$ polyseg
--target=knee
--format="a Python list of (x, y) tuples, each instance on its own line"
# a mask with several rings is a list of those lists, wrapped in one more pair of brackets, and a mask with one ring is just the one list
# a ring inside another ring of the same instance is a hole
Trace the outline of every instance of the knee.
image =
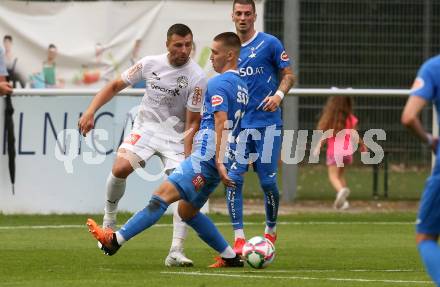
[(260, 183), (262, 188), (265, 193), (270, 192), (274, 194), (278, 194), (278, 189), (277, 185), (276, 176), (271, 177), (267, 175), (268, 176), (260, 177)]
[(178, 213), (184, 222), (187, 222), (196, 216), (196, 214), (200, 211), (194, 207), (189, 203), (183, 200), (180, 200), (178, 204)]
[(115, 163), (112, 168), (112, 173), (115, 177), (120, 178), (126, 178), (130, 175), (133, 170), (131, 166), (120, 162), (115, 162)]
[(166, 210), (168, 206), (169, 205), (160, 198), (160, 197), (153, 195), (153, 196), (146, 207), (150, 212), (154, 212), (160, 209), (162, 209)]
[(228, 175), (231, 179), (232, 180), (234, 181), (236, 185), (242, 185), (244, 181), (243, 176), (244, 175), (236, 172), (231, 171), (233, 172), (228, 173)]

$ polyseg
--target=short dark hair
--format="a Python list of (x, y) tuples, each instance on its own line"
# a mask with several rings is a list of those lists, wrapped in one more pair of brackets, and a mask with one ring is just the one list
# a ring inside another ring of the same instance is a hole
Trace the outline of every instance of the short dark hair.
[(256, 11), (255, 3), (254, 0), (234, 0), (233, 3), (233, 10), (236, 4), (248, 5), (251, 5), (253, 9), (254, 14)]
[(232, 32), (224, 32), (215, 36), (213, 40), (218, 42), (222, 42), (225, 47), (231, 48), (239, 52), (241, 47), (241, 43), (240, 39), (236, 33)]
[(167, 34), (167, 39), (171, 38), (171, 36), (175, 34), (180, 36), (183, 37), (187, 36), (189, 34), (193, 35), (191, 30), (187, 25), (178, 23), (176, 24), (174, 24), (168, 29)]
[(54, 44), (50, 43), (52, 44), (49, 44), (48, 49), (55, 48), (56, 49), (57, 48)]
[(12, 40), (13, 40), (11, 35), (5, 35), (3, 39), (4, 40), (8, 40), (12, 42)]

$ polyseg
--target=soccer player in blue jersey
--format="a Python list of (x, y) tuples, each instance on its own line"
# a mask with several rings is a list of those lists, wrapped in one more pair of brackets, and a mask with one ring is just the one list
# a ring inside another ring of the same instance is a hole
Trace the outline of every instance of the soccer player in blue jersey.
[[(290, 66), (290, 60), (281, 43), (277, 38), (266, 33), (256, 31), (254, 25), (256, 18), (255, 4), (253, 0), (234, 0), (233, 5), (232, 19), (235, 24), (237, 33), (242, 43), (239, 61), (239, 70), (240, 74), (247, 84), (249, 89), (249, 102), (242, 123), (242, 128), (246, 130), (248, 134), (246, 152), (246, 158), (251, 154), (258, 154), (258, 159), (253, 162), (253, 169), (257, 172), (261, 187), (264, 193), (266, 220), (265, 237), (275, 243), (276, 237), (276, 224), (279, 202), (279, 192), (277, 184), (277, 166), (281, 148), (281, 133), (282, 123), (280, 105), (284, 96), (294, 84), (295, 78)], [(235, 235), (234, 251), (240, 255), (245, 241), (245, 235), (243, 229), (243, 176), (247, 169), (247, 164), (241, 164), (229, 172), (229, 176), (236, 183), (235, 187), (228, 187), (226, 193), (228, 207)]]
[[(438, 287), (440, 284), (440, 248), (437, 242), (440, 234), (440, 157), (437, 156), (434, 168), (431, 175), (427, 180), (424, 191), (421, 198), (416, 226), (416, 240), (419, 252), (429, 274)], [(430, 102), (434, 103), (437, 114), (440, 114), (440, 55), (439, 55), (425, 62), (420, 69), (411, 89), (410, 96), (403, 111), (401, 120), (403, 125), (409, 129), (435, 153), (437, 152), (438, 144), (438, 138), (433, 137), (430, 133), (426, 132), (419, 118), (420, 113), (425, 106)]]
[(227, 166), (233, 162), (228, 160), (233, 157), (235, 139), (238, 135), (241, 116), (244, 112), (248, 99), (246, 83), (240, 77), (237, 68), (237, 64), (241, 43), (237, 35), (232, 32), (226, 32), (216, 36), (213, 41), (211, 59), (214, 70), (221, 74), (209, 80), (206, 92), (200, 129), (194, 139), (193, 152), (190, 157), (183, 161), (159, 188), (154, 193), (148, 205), (142, 210), (138, 212), (118, 231), (114, 232), (110, 229), (101, 229), (91, 218), (87, 222), (89, 230), (102, 245), (101, 249), (108, 255), (113, 255), (123, 243), (156, 223), (171, 203), (179, 200), (178, 211), (182, 219), (197, 232), (201, 239), (214, 249), (221, 254), (210, 267), (243, 267), (243, 262), (224, 238), (210, 219), (199, 211), (221, 180), (226, 186), (233, 187), (234, 183), (228, 176)]

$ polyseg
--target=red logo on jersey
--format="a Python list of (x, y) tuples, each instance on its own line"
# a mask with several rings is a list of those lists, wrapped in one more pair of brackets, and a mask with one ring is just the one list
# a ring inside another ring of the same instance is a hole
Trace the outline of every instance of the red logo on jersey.
[(200, 174), (198, 174), (192, 179), (192, 183), (194, 186), (196, 191), (197, 191), (205, 185), (206, 181), (204, 177)]
[(281, 59), (281, 60), (285, 61), (289, 61), (289, 57), (287, 53), (284, 51), (283, 51), (280, 57)]
[(418, 90), (424, 87), (424, 80), (422, 78), (418, 77), (417, 77), (414, 82), (411, 88), (411, 92), (417, 91)]
[(223, 99), (222, 97), (218, 95), (214, 95), (211, 99), (211, 103), (213, 107), (220, 105), (223, 103)]
[(124, 143), (129, 143), (127, 144), (135, 145), (137, 141), (138, 141), (141, 136), (142, 135), (136, 134), (130, 134), (124, 141)]
[(199, 87), (195, 87), (194, 92), (192, 99), (192, 105), (196, 105), (200, 103), (201, 103), (202, 97), (202, 89)]

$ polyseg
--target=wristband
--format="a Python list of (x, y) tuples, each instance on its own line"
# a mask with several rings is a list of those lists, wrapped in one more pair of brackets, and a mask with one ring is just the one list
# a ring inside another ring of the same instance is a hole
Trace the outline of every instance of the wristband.
[(279, 90), (277, 90), (275, 94), (276, 95), (278, 95), (281, 99), (282, 101), (285, 95), (283, 91)]

